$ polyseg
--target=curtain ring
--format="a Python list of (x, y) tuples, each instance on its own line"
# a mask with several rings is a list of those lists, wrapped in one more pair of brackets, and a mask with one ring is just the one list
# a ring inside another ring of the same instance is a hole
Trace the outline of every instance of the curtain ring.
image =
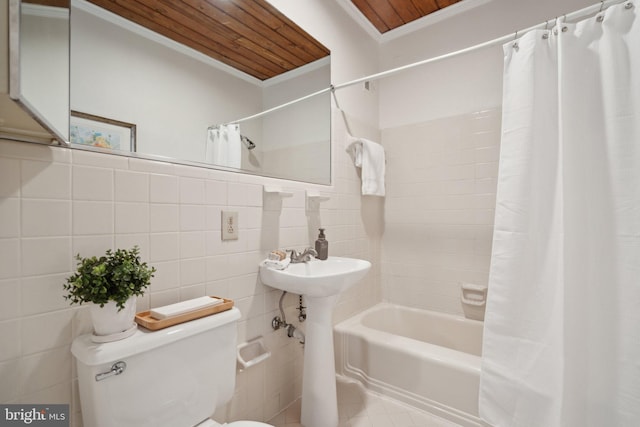
[(633, 3), (630, 1), (625, 4), (625, 9), (629, 10), (630, 9), (634, 7)]
[(519, 49), (519, 45), (517, 41), (518, 34), (518, 30), (517, 32), (516, 30), (514, 38), (514, 42), (512, 46), (515, 50), (517, 50)]
[(548, 26), (549, 22), (548, 19), (545, 23), (544, 34), (543, 32), (542, 39), (544, 39), (545, 40), (549, 38), (549, 33)]

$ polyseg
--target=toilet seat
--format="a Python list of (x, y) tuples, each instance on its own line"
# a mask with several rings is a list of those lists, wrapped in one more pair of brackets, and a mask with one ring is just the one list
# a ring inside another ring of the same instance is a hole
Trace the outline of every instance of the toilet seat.
[(263, 422), (249, 421), (243, 420), (239, 421), (235, 421), (230, 423), (220, 424), (213, 420), (209, 419), (197, 425), (196, 427), (274, 427), (270, 424), (262, 423)]

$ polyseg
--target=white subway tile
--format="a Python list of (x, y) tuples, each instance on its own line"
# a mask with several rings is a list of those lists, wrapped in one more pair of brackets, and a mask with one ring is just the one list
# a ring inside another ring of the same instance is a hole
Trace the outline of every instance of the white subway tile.
[[(43, 402), (47, 402), (47, 404), (69, 404), (72, 400), (72, 388), (70, 382), (66, 382), (31, 393), (20, 396), (20, 404), (40, 404)], [(74, 420), (74, 415), (70, 416), (72, 423)], [(71, 412), (75, 406), (71, 406)]]
[(0, 279), (12, 278), (20, 276), (20, 239), (0, 239)]
[[(263, 294), (265, 293), (260, 291), (256, 275), (246, 275), (242, 276), (233, 277), (229, 279), (229, 298), (234, 300), (254, 296), (257, 294)], [(252, 312), (256, 314), (263, 314), (264, 310), (264, 300), (260, 300), (261, 303), (259, 307), (252, 308)]]
[(499, 162), (499, 153), (500, 151), (498, 146), (488, 147), (480, 148), (476, 149), (475, 160), (476, 163), (495, 162)]
[(73, 237), (72, 250), (73, 255), (79, 254), (84, 257), (93, 256), (100, 256), (105, 254), (106, 250), (114, 248), (114, 235), (110, 234), (105, 234), (103, 235), (98, 235), (76, 236)]
[(475, 179), (475, 194), (496, 194), (497, 188), (497, 178), (487, 178), (483, 179)]
[(21, 370), (21, 362), (18, 358), (9, 360), (6, 362), (0, 362), (0, 376), (3, 380), (3, 384), (12, 384), (8, 387), (4, 386), (0, 388), (0, 401), (5, 402), (10, 402), (18, 398), (22, 392), (24, 387), (20, 384)]
[(72, 324), (71, 320), (73, 315), (73, 310), (65, 310), (34, 316), (22, 318), (22, 351), (24, 355), (36, 353), (52, 349), (70, 344), (72, 339)]
[(178, 231), (179, 227), (179, 210), (177, 204), (160, 204), (152, 203), (149, 208), (150, 232), (165, 232)]
[(220, 229), (212, 231), (205, 231), (205, 243), (206, 255), (209, 256), (221, 255), (223, 253), (221, 235), (221, 230)]
[[(222, 211), (226, 207), (214, 206), (206, 206), (205, 229), (208, 230), (221, 230), (221, 225)], [(240, 221), (240, 212), (238, 216), (238, 221)], [(232, 208), (234, 209), (239, 212), (239, 208)]]
[(24, 160), (22, 161), (21, 170), (22, 196), (33, 198), (68, 199), (71, 197), (71, 166), (68, 164)]
[(218, 255), (216, 256), (210, 256), (206, 258), (206, 279), (208, 282), (215, 281), (230, 277), (230, 272), (228, 268), (228, 255)]
[(59, 200), (33, 199), (22, 199), (22, 237), (29, 237), (60, 236), (67, 236), (71, 234), (71, 201)]
[(182, 177), (196, 178), (205, 179), (209, 177), (210, 173), (210, 169), (200, 167), (184, 165), (179, 165), (175, 164), (174, 167), (174, 173), (179, 176)]
[(228, 206), (247, 206), (248, 185), (240, 183), (228, 183)]
[(68, 382), (71, 377), (73, 359), (70, 355), (68, 346), (64, 346), (53, 350), (24, 357), (21, 360), (18, 387), (22, 388), (25, 393), (33, 393), (61, 383)]
[(181, 259), (188, 258), (205, 257), (205, 240), (203, 232), (184, 232), (180, 234), (180, 255)]
[(180, 281), (182, 286), (197, 284), (201, 283), (204, 284), (206, 280), (206, 263), (205, 258), (195, 258), (193, 259), (181, 259), (180, 264)]
[(180, 205), (180, 231), (194, 231), (205, 230), (205, 206), (201, 205)]
[(67, 272), (71, 270), (72, 263), (71, 244), (71, 237), (53, 237), (51, 238), (28, 238), (22, 239), (21, 252), (21, 258), (22, 272), (23, 276), (42, 275)]
[(150, 308), (156, 308), (175, 303), (180, 302), (179, 288), (168, 290), (167, 291), (153, 292), (150, 295)]
[(21, 339), (20, 328), (21, 320), (9, 320), (0, 322), (0, 342), (2, 342), (2, 346), (0, 346), (0, 363), (20, 356), (22, 344)]
[(174, 165), (170, 163), (143, 159), (129, 158), (129, 169), (133, 171), (146, 172), (160, 174), (167, 174), (171, 175), (174, 174)]
[(150, 261), (153, 262), (179, 260), (179, 233), (151, 233), (149, 237), (150, 241)]
[(118, 170), (115, 173), (115, 200), (123, 202), (149, 202), (149, 176), (147, 173)]
[(114, 208), (113, 203), (109, 202), (73, 201), (73, 220), (72, 227), (74, 235), (89, 235), (110, 234), (114, 234)]
[(206, 203), (212, 205), (227, 205), (227, 183), (222, 181), (207, 180), (205, 186), (206, 199)]
[(179, 177), (179, 191), (180, 203), (196, 205), (205, 204), (206, 201), (205, 196), (205, 180), (203, 179), (184, 177)]
[(139, 253), (140, 259), (144, 262), (149, 262), (150, 258), (149, 239), (149, 233), (131, 233), (129, 234), (117, 234), (115, 237), (115, 247), (123, 249), (130, 249), (135, 246), (139, 246)]
[(247, 206), (257, 207), (261, 207), (263, 204), (262, 196), (263, 198), (263, 186), (261, 185), (247, 184), (247, 198), (246, 200)]
[(20, 184), (21, 180), (20, 167), (20, 160), (9, 158), (0, 158), (0, 197), (16, 197), (20, 195)]
[(39, 144), (28, 143), (9, 141), (4, 140), (0, 142), (0, 156), (7, 157), (14, 157), (26, 159), (39, 160), (51, 162), (51, 161), (61, 163), (70, 163), (71, 159), (71, 151), (65, 148), (50, 146)]
[(70, 151), (72, 152), (73, 165), (77, 165), (92, 166), (111, 169), (128, 169), (128, 161), (127, 157), (87, 151), (79, 149), (75, 149)]
[(201, 297), (206, 296), (206, 286), (203, 284), (198, 284), (196, 285), (188, 286), (180, 288), (180, 301), (184, 301)]
[(7, 280), (0, 280), (0, 320), (6, 320), (18, 317), (21, 315), (20, 305), (21, 297), (20, 279), (9, 279)]
[[(63, 297), (68, 293), (64, 290), (63, 285), (72, 272), (67, 273), (30, 277), (24, 277), (22, 280), (21, 292), (22, 290), (21, 303), (21, 308), (22, 314), (26, 316), (45, 313), (66, 308), (70, 306), (70, 302)], [(76, 260), (74, 260), (74, 272), (75, 270)], [(85, 254), (81, 254), (86, 257), (91, 255)]]
[(157, 262), (151, 264), (157, 269), (151, 281), (150, 291), (154, 292), (163, 291), (180, 287), (180, 265), (179, 261), (169, 261), (167, 262)]
[(72, 170), (73, 174), (73, 178), (72, 182), (73, 186), (73, 200), (104, 201), (112, 201), (114, 196), (113, 171), (114, 170), (100, 167), (90, 167), (74, 165)]
[(115, 204), (115, 233), (140, 233), (149, 232), (149, 204), (145, 203), (133, 203), (119, 202)]
[(149, 200), (153, 203), (178, 203), (179, 200), (178, 195), (178, 177), (169, 175), (161, 175), (153, 174), (149, 176), (150, 184), (150, 195)]
[(20, 237), (20, 232), (21, 214), (20, 207), (20, 198), (0, 198), (0, 238)]

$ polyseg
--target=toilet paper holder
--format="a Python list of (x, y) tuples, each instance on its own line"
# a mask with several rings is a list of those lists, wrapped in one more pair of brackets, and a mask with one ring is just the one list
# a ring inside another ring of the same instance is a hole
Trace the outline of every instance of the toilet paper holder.
[(262, 336), (256, 338), (238, 345), (237, 350), (237, 359), (240, 366), (240, 371), (256, 365), (271, 357), (271, 353), (265, 346)]

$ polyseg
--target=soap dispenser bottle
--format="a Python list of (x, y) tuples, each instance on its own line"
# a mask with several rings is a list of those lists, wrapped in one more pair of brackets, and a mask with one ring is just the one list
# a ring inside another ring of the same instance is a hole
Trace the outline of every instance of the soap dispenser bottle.
[(317, 259), (322, 260), (326, 260), (328, 257), (328, 242), (326, 239), (324, 232), (324, 227), (319, 229), (320, 232), (318, 238), (315, 242), (315, 249), (317, 253)]

